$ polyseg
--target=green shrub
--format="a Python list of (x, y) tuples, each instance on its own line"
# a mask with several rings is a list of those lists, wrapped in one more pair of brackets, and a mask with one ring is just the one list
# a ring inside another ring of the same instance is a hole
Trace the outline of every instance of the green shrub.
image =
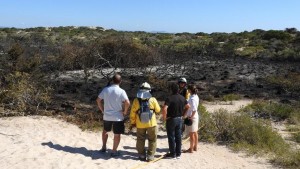
[(252, 115), (256, 117), (262, 117), (266, 118), (266, 117), (280, 120), (284, 120), (288, 119), (290, 123), (299, 123), (300, 119), (299, 103), (290, 105), (288, 104), (277, 103), (264, 101), (260, 100), (254, 100), (253, 103), (247, 106), (240, 110), (240, 112), (245, 112)]
[(218, 111), (213, 113), (212, 115), (213, 123), (215, 126), (216, 127), (215, 136), (218, 141), (225, 141), (225, 142), (233, 140), (232, 139), (232, 134), (233, 130), (232, 125), (233, 119), (233, 115), (228, 113), (228, 111), (224, 109), (219, 109)]
[(41, 82), (32, 79), (32, 78), (29, 74), (25, 73), (17, 72), (13, 72), (15, 73), (8, 74), (6, 77), (6, 81), (7, 85), (3, 86), (2, 85), (0, 96), (0, 103), (4, 104), (9, 106), (8, 109), (15, 110), (19, 112), (32, 113), (36, 112), (39, 110), (40, 106), (44, 106), (45, 109), (47, 106), (51, 101), (50, 92), (51, 94), (52, 89), (41, 84)]
[(294, 140), (298, 143), (300, 143), (300, 131), (297, 132), (293, 134), (292, 135)]
[(299, 102), (295, 108), (294, 106), (294, 109), (290, 115), (289, 120), (288, 118), (289, 123), (294, 124), (300, 124), (300, 111)]
[(300, 90), (300, 73), (290, 73), (284, 76), (270, 76), (265, 79), (267, 82), (284, 90), (291, 93), (291, 95), (295, 94), (299, 94)]
[(292, 38), (290, 34), (286, 32), (278, 30), (269, 30), (265, 32), (262, 37), (265, 40), (269, 40), (274, 39), (286, 41), (291, 39)]
[[(296, 168), (300, 166), (300, 155), (299, 151), (296, 151), (291, 148), (278, 133), (272, 130), (271, 123), (269, 120), (258, 119), (252, 118), (249, 114), (242, 112), (238, 114), (232, 114), (223, 109), (221, 109), (211, 114), (206, 111), (200, 105), (199, 109), (202, 109), (201, 114), (201, 125), (203, 126), (199, 132), (199, 136), (201, 140), (205, 141), (214, 142), (220, 142), (225, 143), (230, 146), (234, 150), (245, 150), (251, 154), (258, 154), (265, 153), (271, 155), (271, 161), (276, 164), (277, 164), (286, 168)], [(270, 111), (275, 107), (279, 109), (277, 112), (280, 112), (284, 110), (290, 110), (289, 108), (283, 107), (276, 105), (279, 107), (273, 106), (272, 108), (268, 107), (269, 103), (255, 101), (253, 104), (243, 109), (245, 110)], [(300, 134), (296, 132), (293, 136), (296, 141), (300, 138)], [(299, 131), (298, 126), (291, 128), (290, 130), (295, 130)]]
[(281, 166), (285, 168), (292, 168), (294, 169), (299, 168), (300, 164), (300, 152), (299, 150), (297, 151), (289, 149), (281, 153), (277, 154), (276, 155), (276, 156), (270, 161)]
[(200, 131), (200, 135), (201, 140), (206, 141), (217, 141), (224, 142), (230, 145), (236, 149), (248, 149), (251, 153), (266, 152), (281, 152), (285, 148), (289, 147), (284, 141), (279, 134), (273, 131), (271, 127), (270, 122), (266, 120), (253, 119), (248, 115), (244, 113), (238, 114), (232, 114), (221, 108), (220, 110), (211, 114), (205, 112), (201, 119), (201, 123), (203, 127)]
[(290, 117), (293, 111), (293, 109), (290, 105), (284, 104), (274, 103), (272, 103), (268, 105), (267, 108), (271, 115), (279, 118), (284, 120)]
[(214, 102), (215, 100), (214, 96), (209, 94), (207, 95), (202, 96), (202, 99), (209, 102)]
[(240, 100), (242, 97), (238, 94), (226, 94), (228, 95), (224, 95), (222, 98), (223, 101), (227, 101)]
[(283, 140), (277, 133), (273, 132), (269, 122), (265, 120), (259, 120), (251, 118), (249, 115), (243, 113), (241, 114), (229, 114), (225, 109), (221, 109), (218, 111), (210, 114), (205, 111), (201, 113), (201, 123), (204, 127), (200, 131), (200, 136), (202, 140), (207, 141), (219, 141), (226, 142), (232, 144), (246, 144), (257, 147), (257, 151), (263, 150), (268, 151), (276, 151), (281, 149), (282, 145), (285, 145)]
[(255, 153), (263, 151), (268, 152), (280, 152), (284, 150), (282, 149), (288, 147), (288, 146), (280, 135), (272, 130), (271, 126), (269, 121), (251, 118), (249, 115), (245, 114), (235, 115), (231, 127), (233, 128), (232, 137), (232, 141), (235, 146), (240, 144), (245, 145), (249, 145), (246, 147), (250, 148), (251, 152)]
[(215, 134), (216, 128), (216, 127), (213, 123), (212, 114), (210, 114), (202, 104), (200, 104), (198, 109), (200, 113), (200, 121), (199, 125), (200, 125), (199, 135), (199, 139), (204, 141), (211, 142), (215, 142), (216, 140)]
[(258, 117), (265, 116), (269, 116), (269, 113), (267, 109), (266, 108), (269, 103), (265, 101), (259, 100), (254, 100), (252, 103), (252, 104), (246, 106), (240, 110), (238, 111), (243, 112), (244, 112), (249, 114), (253, 116), (260, 116)]
[(300, 143), (300, 126), (298, 125), (291, 125), (287, 126), (287, 131), (291, 133), (292, 137), (292, 140), (298, 143)]
[(255, 58), (259, 55), (258, 54), (266, 50), (261, 46), (247, 46), (242, 48), (236, 49), (235, 53), (240, 56)]

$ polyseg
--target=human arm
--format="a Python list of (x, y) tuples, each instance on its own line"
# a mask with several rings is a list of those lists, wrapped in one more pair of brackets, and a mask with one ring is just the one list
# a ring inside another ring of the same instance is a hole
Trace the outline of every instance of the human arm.
[(189, 118), (191, 119), (195, 116), (196, 112), (197, 111), (192, 111), (192, 114)]
[(166, 121), (167, 117), (167, 110), (168, 106), (165, 104), (162, 109), (162, 115), (163, 121)]
[(158, 102), (155, 98), (153, 98), (154, 108), (153, 108), (156, 114), (158, 114), (161, 110), (161, 108)]
[(99, 110), (103, 113), (104, 112), (104, 108), (102, 102), (103, 99), (99, 97), (96, 99), (96, 102)]
[(191, 118), (192, 119), (195, 115), (197, 111), (198, 105), (196, 102), (197, 102), (195, 99), (191, 99), (191, 103), (190, 104), (192, 112), (189, 118)]
[(136, 121), (137, 115), (136, 117), (137, 113), (137, 112), (139, 108), (138, 100), (136, 99), (135, 98), (132, 104), (132, 106), (130, 112), (130, 120), (131, 128), (136, 126)]
[(130, 102), (129, 99), (126, 99), (124, 102), (124, 109), (122, 113), (124, 116), (127, 115), (128, 110), (130, 106)]
[(183, 117), (185, 117), (187, 112), (190, 107), (190, 106), (187, 102), (184, 107), (183, 113)]
[(122, 94), (121, 95), (121, 99), (124, 106), (123, 113), (122, 111), (123, 116), (126, 116), (128, 112), (128, 110), (130, 106), (130, 102), (128, 97), (125, 91), (123, 90)]
[(169, 102), (169, 98), (168, 97), (165, 101), (165, 102), (162, 109), (162, 116), (164, 123), (167, 119), (167, 111), (170, 100)]

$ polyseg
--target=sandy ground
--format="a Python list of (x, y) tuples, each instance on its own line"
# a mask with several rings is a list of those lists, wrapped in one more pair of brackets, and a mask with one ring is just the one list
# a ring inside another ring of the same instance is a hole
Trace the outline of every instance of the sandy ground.
[(237, 111), (243, 107), (245, 107), (247, 105), (252, 103), (252, 100), (237, 100), (239, 101), (225, 102), (204, 102), (202, 103), (206, 108), (208, 112), (212, 113), (220, 109), (226, 109), (229, 113), (233, 113)]
[[(119, 146), (120, 156), (116, 158), (111, 158), (110, 153), (111, 149), (108, 150), (108, 153), (101, 153), (98, 151), (101, 146), (101, 132), (83, 132), (76, 126), (54, 118), (37, 116), (30, 117), (22, 117), (0, 118), (0, 163), (2, 169), (31, 168), (55, 169), (64, 168), (86, 168), (90, 169), (94, 168), (113, 169), (117, 168), (121, 169), (125, 168), (132, 169), (139, 168), (164, 169), (187, 168), (192, 169), (196, 168), (209, 169), (228, 169), (247, 168), (251, 169), (274, 168), (266, 159), (261, 158), (249, 157), (242, 153), (235, 153), (224, 146), (209, 144), (199, 143), (199, 149), (196, 153), (190, 154), (182, 154), (181, 159), (162, 159), (152, 163), (143, 162), (138, 160), (135, 148), (136, 137), (134, 133), (123, 135)], [(158, 138), (157, 158), (166, 153), (168, 149), (166, 133), (160, 130)], [(112, 133), (109, 133), (108, 148), (112, 147)], [(183, 144), (183, 148), (188, 148), (188, 141)], [(239, 106), (239, 104), (234, 104), (230, 106)]]

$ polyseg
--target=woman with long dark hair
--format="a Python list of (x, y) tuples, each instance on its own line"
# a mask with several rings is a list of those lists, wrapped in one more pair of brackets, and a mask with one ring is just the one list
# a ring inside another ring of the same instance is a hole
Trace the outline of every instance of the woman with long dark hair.
[(190, 93), (191, 94), (189, 99), (188, 102), (190, 106), (190, 107), (185, 115), (185, 117), (193, 121), (191, 125), (186, 125), (186, 129), (188, 133), (189, 131), (190, 141), (190, 148), (184, 151), (186, 152), (193, 153), (193, 151), (197, 151), (198, 139), (198, 128), (199, 120), (198, 109), (199, 103), (198, 90), (196, 86), (194, 85), (189, 85), (188, 88), (188, 90)]

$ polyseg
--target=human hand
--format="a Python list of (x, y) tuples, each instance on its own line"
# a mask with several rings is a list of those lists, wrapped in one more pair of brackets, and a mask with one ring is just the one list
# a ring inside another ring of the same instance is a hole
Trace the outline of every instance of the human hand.
[(137, 124), (131, 124), (130, 128), (129, 126), (129, 131), (130, 131), (137, 126), (135, 125)]

